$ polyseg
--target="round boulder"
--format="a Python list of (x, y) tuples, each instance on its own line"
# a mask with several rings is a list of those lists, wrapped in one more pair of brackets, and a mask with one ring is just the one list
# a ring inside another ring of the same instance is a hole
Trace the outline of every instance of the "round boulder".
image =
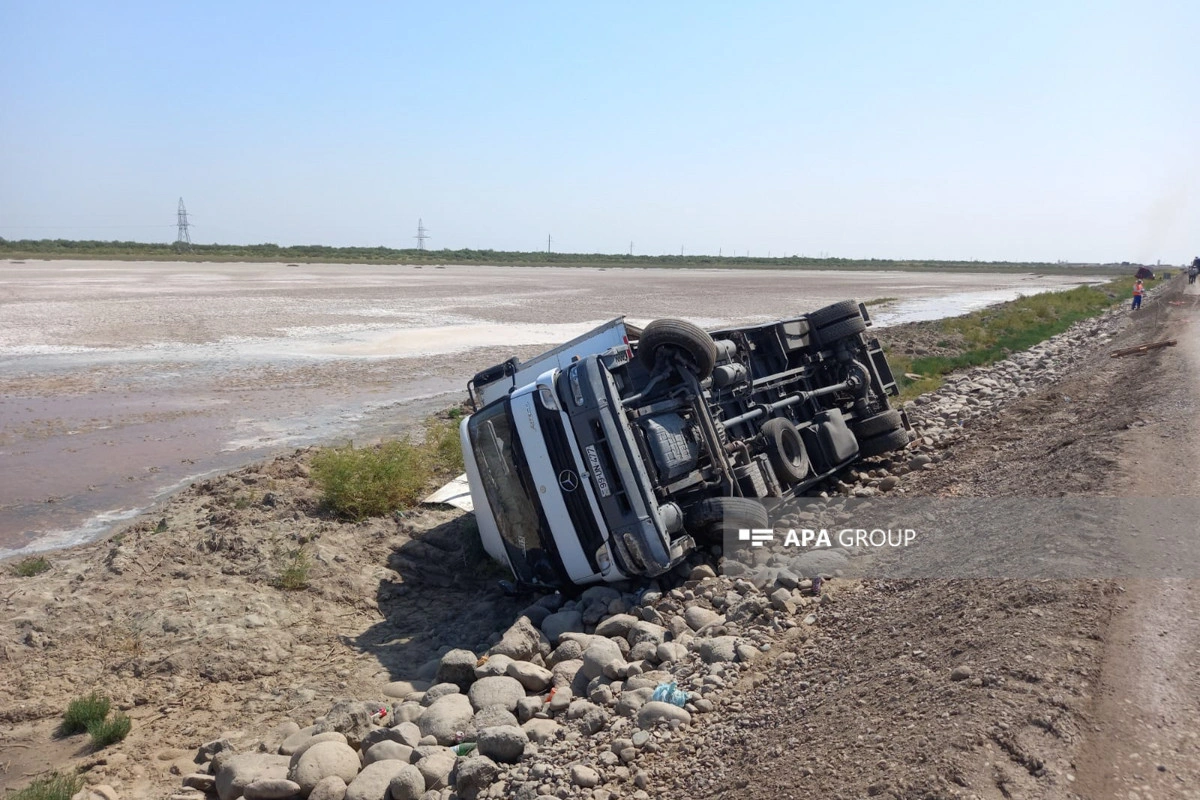
[(346, 743), (334, 741), (316, 743), (306, 750), (294, 761), (287, 774), (287, 778), (300, 785), (302, 794), (307, 796), (322, 779), (331, 776), (338, 776), (349, 785), (358, 773), (360, 764), (358, 753)]
[(477, 710), (485, 708), (489, 706), (498, 705), (511, 712), (515, 710), (519, 700), (525, 697), (525, 689), (517, 679), (506, 675), (488, 677), (480, 679), (471, 686), (467, 695), (473, 708)]
[(425, 780), (418, 768), (412, 765), (405, 765), (396, 771), (389, 784), (389, 792), (392, 800), (419, 800), (426, 790)]
[(480, 732), (477, 741), (478, 754), (502, 763), (515, 763), (519, 761), (528, 742), (528, 736), (525, 730), (515, 726), (504, 725), (487, 728)]
[[(458, 733), (464, 731), (472, 719), (475, 710), (467, 696), (457, 693), (444, 696), (435, 701), (420, 717), (418, 726), (422, 736), (433, 736), (439, 744), (451, 745), (456, 743)], [(472, 692), (478, 684), (472, 685)]]

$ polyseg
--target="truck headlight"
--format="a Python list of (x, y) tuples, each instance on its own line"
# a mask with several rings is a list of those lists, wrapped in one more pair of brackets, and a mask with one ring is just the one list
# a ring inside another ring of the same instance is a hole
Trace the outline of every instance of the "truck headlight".
[(559, 410), (558, 402), (554, 395), (553, 391), (548, 387), (541, 384), (538, 388), (538, 394), (541, 404), (547, 409), (553, 411)]

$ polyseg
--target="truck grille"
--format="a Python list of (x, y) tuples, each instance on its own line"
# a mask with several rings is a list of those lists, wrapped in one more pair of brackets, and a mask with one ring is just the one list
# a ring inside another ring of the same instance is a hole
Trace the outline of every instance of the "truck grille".
[[(604, 543), (604, 537), (596, 522), (594, 512), (585, 490), (581, 486), (573, 491), (560, 491), (569, 516), (579, 538), (590, 567), (596, 572), (600, 572), (595, 553)], [(565, 428), (558, 413), (545, 408), (538, 404), (537, 412), (552, 466), (557, 476), (567, 470), (581, 476), (587, 471), (575, 460)]]

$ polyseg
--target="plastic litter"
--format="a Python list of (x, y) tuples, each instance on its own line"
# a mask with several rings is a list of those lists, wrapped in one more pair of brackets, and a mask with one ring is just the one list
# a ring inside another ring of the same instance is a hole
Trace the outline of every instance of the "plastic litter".
[(453, 747), (452, 749), (456, 756), (466, 756), (475, 750), (478, 745), (474, 742), (464, 742)]
[(684, 707), (688, 699), (688, 693), (678, 688), (676, 682), (672, 682), (659, 684), (654, 691), (651, 697), (652, 701), (666, 702), (679, 707)]

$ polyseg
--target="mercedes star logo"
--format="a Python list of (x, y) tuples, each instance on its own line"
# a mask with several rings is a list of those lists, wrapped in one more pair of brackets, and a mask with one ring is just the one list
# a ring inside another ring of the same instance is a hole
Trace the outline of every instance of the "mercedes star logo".
[(558, 477), (558, 481), (560, 486), (564, 492), (572, 492), (578, 488), (580, 483), (578, 474), (571, 470), (563, 470)]

